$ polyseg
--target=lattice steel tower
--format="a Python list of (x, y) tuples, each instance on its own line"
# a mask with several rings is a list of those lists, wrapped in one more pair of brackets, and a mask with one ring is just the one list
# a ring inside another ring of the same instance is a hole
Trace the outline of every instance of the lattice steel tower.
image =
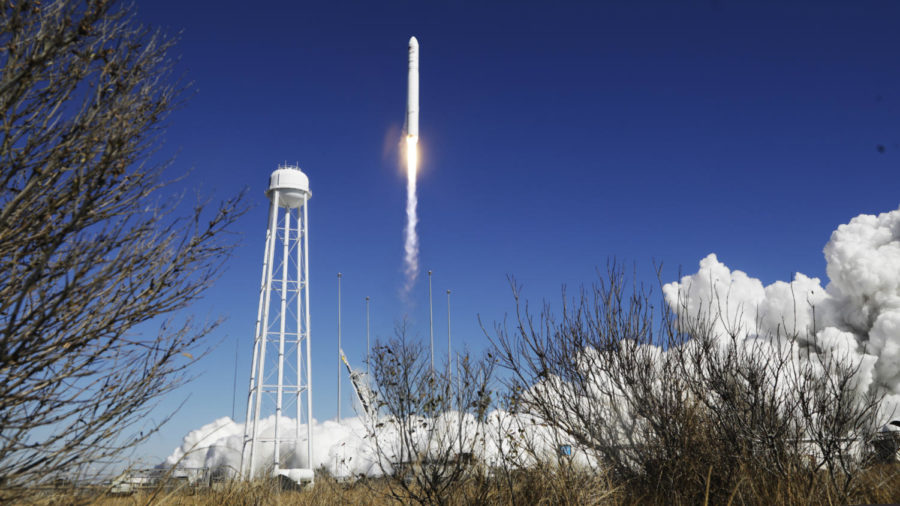
[[(312, 481), (312, 462), (310, 336), (308, 257), (308, 201), (311, 196), (308, 178), (297, 166), (279, 166), (271, 175), (266, 194), (270, 203), (251, 371), (241, 468), (242, 475), (249, 479), (256, 476), (261, 465), (277, 474), (284, 475), (297, 481)], [(296, 421), (284, 415), (284, 409), (291, 411), (290, 407), (296, 407)], [(274, 424), (263, 423), (266, 417), (274, 414)]]

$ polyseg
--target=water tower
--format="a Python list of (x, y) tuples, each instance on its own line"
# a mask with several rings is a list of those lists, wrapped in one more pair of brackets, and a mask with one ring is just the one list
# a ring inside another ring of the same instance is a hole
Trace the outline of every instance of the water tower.
[(241, 474), (248, 479), (256, 477), (261, 470), (288, 477), (297, 482), (313, 480), (311, 414), (310, 330), (308, 259), (308, 202), (311, 196), (308, 178), (298, 167), (285, 165), (277, 168), (271, 175), (266, 194), (270, 202), (251, 370), (241, 467)]

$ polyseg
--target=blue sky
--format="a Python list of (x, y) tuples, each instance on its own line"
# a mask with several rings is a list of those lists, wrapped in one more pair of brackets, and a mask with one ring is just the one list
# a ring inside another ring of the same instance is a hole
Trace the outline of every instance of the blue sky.
[[(179, 57), (178, 72), (194, 84), (188, 102), (170, 117), (161, 155), (176, 155), (171, 175), (191, 170), (184, 187), (221, 199), (248, 187), (252, 210), (236, 225), (242, 241), (220, 282), (192, 311), (202, 317), (227, 316), (227, 322), (208, 341), (217, 348), (194, 368), (199, 378), (160, 403), (160, 415), (191, 396), (164, 431), (136, 453), (151, 460), (169, 454), (185, 433), (232, 411), (235, 347), (238, 351), (237, 414), (243, 418), (265, 229), (267, 176), (281, 161), (298, 162), (310, 179), (310, 249), (314, 414), (320, 420), (336, 415), (337, 272), (343, 272), (344, 346), (351, 361), (361, 365), (365, 343), (364, 297), (372, 297), (373, 336), (390, 336), (396, 321), (408, 313), (418, 336), (428, 339), (427, 278), (420, 277), (410, 307), (401, 302), (405, 177), (398, 154), (406, 97), (406, 49), (410, 35), (421, 43), (421, 92), (419, 199), (420, 267), (434, 270), (436, 340), (446, 339), (446, 289), (451, 289), (454, 342), (478, 351), (487, 343), (476, 318), (496, 322), (514, 309), (506, 276), (515, 274), (529, 300), (558, 299), (561, 285), (589, 284), (611, 256), (636, 265), (651, 280), (653, 260), (664, 262), (664, 281), (675, 280), (679, 266), (692, 273), (702, 257), (714, 251), (724, 263), (770, 283), (798, 271), (825, 279), (822, 249), (836, 226), (859, 214), (891, 211), (900, 205), (900, 2), (883, 2), (667, 2), (216, 2), (137, 0), (138, 21), (182, 36), (172, 55)], [(350, 385), (345, 380), (343, 413), (351, 414)]]

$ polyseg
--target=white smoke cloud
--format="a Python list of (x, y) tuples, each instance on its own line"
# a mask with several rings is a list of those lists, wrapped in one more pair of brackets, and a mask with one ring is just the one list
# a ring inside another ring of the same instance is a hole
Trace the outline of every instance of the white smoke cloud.
[(404, 294), (408, 294), (411, 290), (419, 273), (418, 257), (419, 253), (419, 243), (416, 229), (417, 225), (417, 207), (416, 180), (415, 176), (408, 177), (407, 193), (408, 194), (406, 211), (407, 217), (407, 223), (404, 232), (405, 239), (404, 252), (404, 268), (406, 280), (404, 287)]
[(419, 242), (416, 229), (417, 225), (417, 164), (418, 160), (417, 141), (415, 137), (410, 136), (406, 138), (407, 146), (407, 204), (406, 208), (407, 222), (404, 232), (405, 241), (404, 250), (404, 260), (405, 282), (402, 294), (406, 298), (412, 289), (418, 276), (419, 270), (418, 258), (419, 254)]
[[(295, 451), (293, 443), (283, 444), (280, 454), (284, 456), (283, 466), (287, 468), (318, 468), (323, 466), (336, 476), (346, 476), (364, 474), (377, 474), (378, 468), (374, 449), (365, 438), (365, 428), (360, 418), (347, 418), (340, 423), (333, 421), (313, 422), (313, 461), (311, 467), (306, 460), (306, 439), (299, 442), (299, 451)], [(166, 460), (164, 465), (188, 468), (225, 468), (237, 472), (241, 467), (243, 444), (244, 423), (234, 422), (230, 417), (223, 417), (187, 434), (180, 445)], [(273, 460), (274, 446), (271, 441), (257, 443), (254, 458), (257, 469), (261, 469)], [(260, 439), (271, 439), (274, 432), (275, 415), (260, 420)], [(287, 417), (281, 417), (279, 431), (283, 434), (291, 434), (296, 430), (295, 420)], [(306, 435), (305, 426), (301, 426), (300, 435)]]
[[(797, 273), (791, 282), (778, 281), (767, 286), (741, 271), (730, 269), (713, 254), (701, 260), (697, 272), (662, 287), (666, 300), (682, 319), (700, 313), (723, 315), (715, 323), (717, 331), (723, 335), (735, 333), (748, 346), (758, 350), (782, 345), (750, 338), (760, 335), (792, 334), (813, 336), (821, 353), (837, 353), (858, 363), (859, 390), (886, 393), (884, 417), (898, 417), (900, 402), (900, 213), (899, 209), (878, 216), (862, 215), (837, 228), (824, 248), (829, 284), (823, 288), (819, 279)], [(333, 474), (341, 477), (363, 474), (380, 474), (378, 459), (361, 418), (349, 418), (341, 422), (313, 423), (313, 468), (324, 466)], [(168, 466), (240, 468), (243, 426), (226, 416), (186, 435), (183, 444), (165, 461)], [(503, 458), (506, 441), (502, 434), (524, 433), (538, 443), (539, 454), (552, 455), (559, 441), (547, 426), (526, 417), (495, 411), (489, 415), (487, 427), (481, 428), (485, 438), (476, 456), (490, 465)], [(417, 241), (415, 237), (415, 179), (410, 178), (412, 203), (408, 204), (407, 265), (417, 274)], [(258, 453), (258, 464), (272, 461), (273, 447), (267, 442)], [(262, 433), (271, 435), (274, 424), (274, 415), (262, 421)], [(798, 344), (794, 342), (777, 351), (797, 356)], [(280, 424), (288, 434), (294, 429), (294, 420), (284, 418)], [(289, 466), (308, 467), (304, 461), (287, 461)]]
[[(375, 476), (391, 469), (391, 460), (381, 460), (372, 440), (367, 437), (366, 421), (358, 416), (337, 421), (313, 422), (313, 469), (325, 468), (334, 476), (341, 478), (363, 475)], [(491, 413), (486, 424), (480, 427), (469, 414), (459, 425), (456, 412), (447, 412), (436, 417), (433, 430), (455, 435), (457, 426), (464, 427), (464, 439), (468, 441), (477, 433), (482, 436), (472, 446), (480, 460), (489, 464), (499, 464), (510, 444), (508, 433), (525, 434), (535, 445), (538, 455), (554, 455), (558, 438), (554, 438), (547, 426), (535, 422), (528, 417), (516, 417), (499, 410)], [(180, 445), (162, 464), (167, 467), (223, 469), (236, 474), (241, 467), (244, 424), (223, 417), (187, 434)], [(298, 452), (291, 443), (282, 443), (283, 468), (309, 468), (306, 459), (306, 440), (300, 440)], [(399, 455), (399, 436), (397, 427), (385, 417), (379, 420), (383, 428), (379, 429), (380, 445), (389, 453), (396, 450)], [(273, 460), (274, 450), (273, 442), (258, 443), (254, 458), (257, 469), (263, 469)], [(274, 415), (261, 420), (260, 439), (272, 438), (274, 429)], [(295, 431), (295, 420), (282, 416), (279, 429), (283, 434)], [(418, 448), (428, 447), (424, 439), (427, 431), (416, 434)], [(516, 455), (519, 463), (527, 463), (534, 455)], [(455, 443), (459, 441), (456, 437), (447, 438)], [(305, 426), (301, 426), (301, 435), (306, 433)], [(583, 453), (575, 459), (585, 459)]]
[(900, 209), (878, 215), (861, 215), (838, 227), (824, 248), (829, 284), (823, 289), (819, 280), (798, 273), (790, 283), (779, 281), (767, 286), (739, 270), (731, 270), (712, 254), (701, 260), (698, 272), (663, 286), (666, 300), (682, 318), (702, 312), (723, 315), (716, 323), (716, 330), (721, 333), (736, 332), (740, 338), (795, 333), (815, 337), (815, 343), (823, 353), (838, 353), (860, 364), (860, 391), (887, 393), (888, 417), (900, 403), (900, 327)]

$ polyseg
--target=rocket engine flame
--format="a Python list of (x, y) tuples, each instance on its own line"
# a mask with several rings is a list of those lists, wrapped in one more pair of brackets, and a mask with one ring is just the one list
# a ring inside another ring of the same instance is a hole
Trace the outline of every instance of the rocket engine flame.
[(407, 205), (406, 209), (407, 223), (404, 233), (405, 237), (405, 255), (404, 260), (406, 280), (404, 287), (404, 295), (408, 295), (412, 288), (418, 275), (419, 269), (418, 261), (419, 243), (416, 230), (417, 222), (417, 203), (416, 186), (418, 154), (417, 149), (417, 136), (408, 135), (406, 139), (407, 173)]

